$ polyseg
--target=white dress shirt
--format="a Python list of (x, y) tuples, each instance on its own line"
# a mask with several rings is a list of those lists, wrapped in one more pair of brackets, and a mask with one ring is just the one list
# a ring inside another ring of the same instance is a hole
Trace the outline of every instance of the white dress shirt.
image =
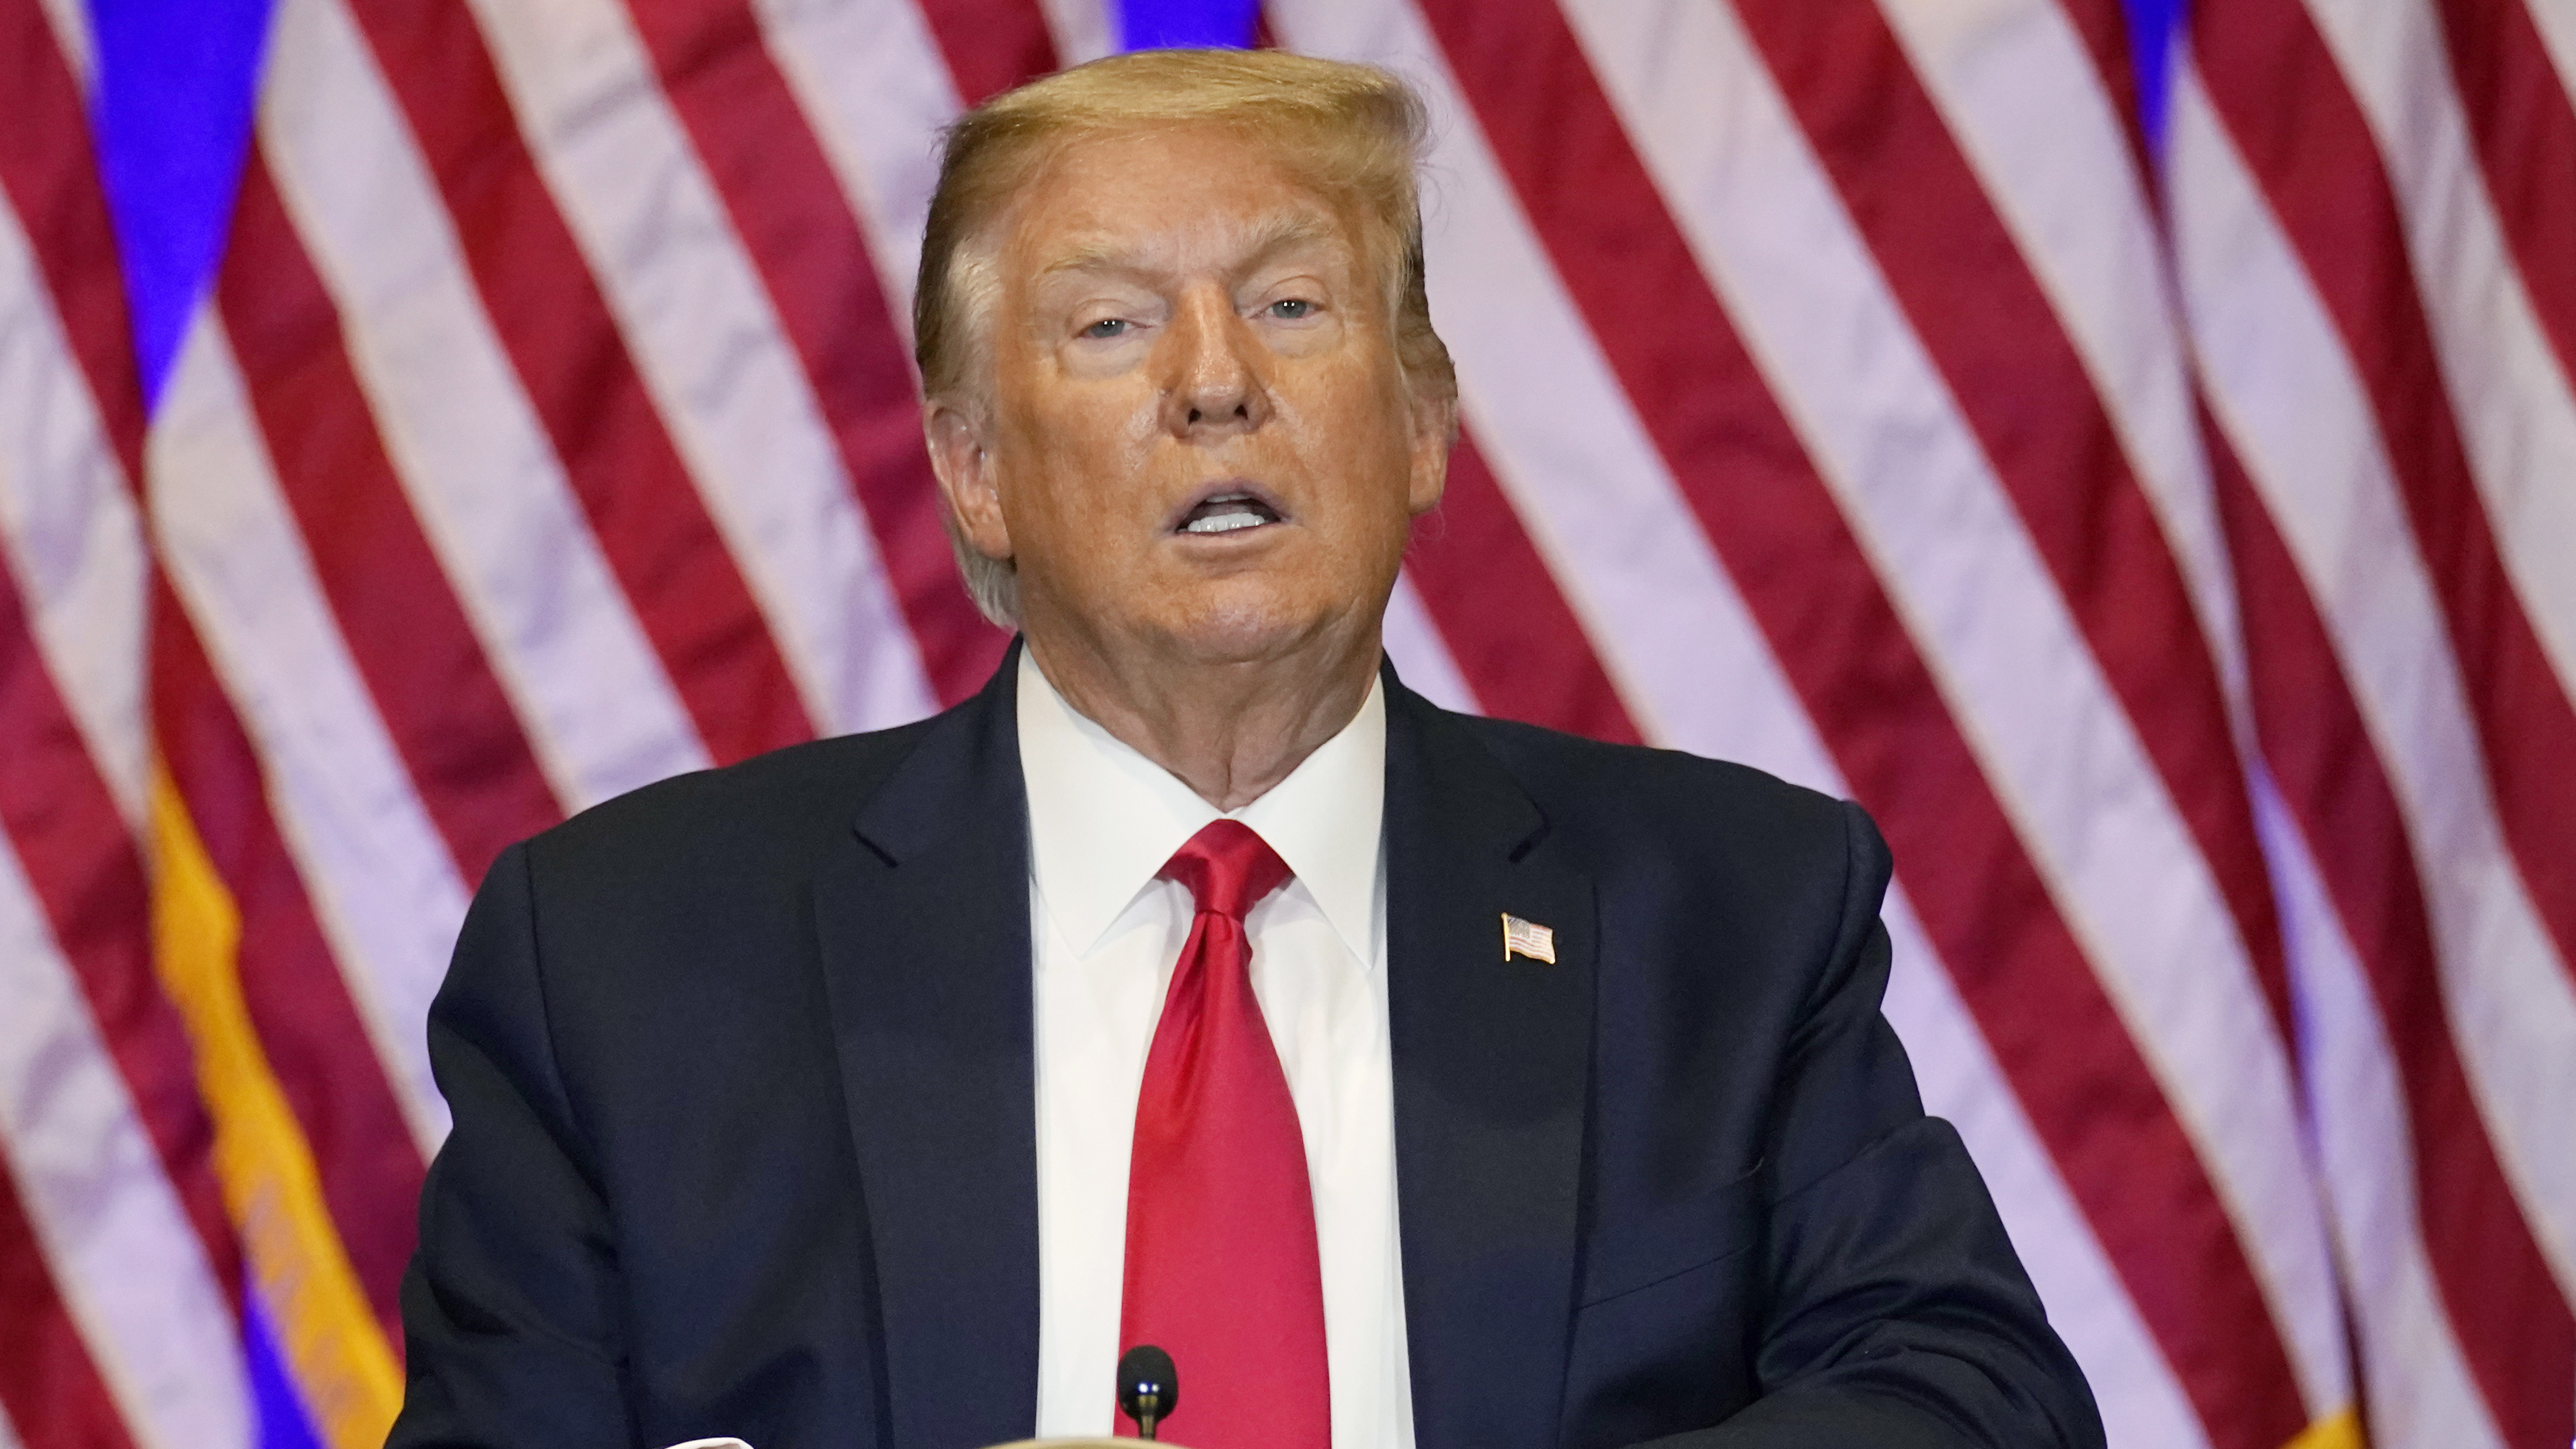
[[(1110, 1434), (1121, 1314), (1129, 1166), (1135, 1113), (1150, 1042), (1194, 909), (1185, 887), (1153, 878), (1175, 850), (1220, 813), (1166, 771), (1067, 706), (1024, 650), (1019, 666), (1017, 717), (1030, 820), (1041, 1295), (1036, 1433), (1042, 1436)], [(1413, 1433), (1395, 1183), (1381, 838), (1386, 724), (1381, 687), (1374, 683), (1356, 718), (1259, 799), (1233, 814), (1281, 855), (1294, 877), (1250, 912), (1251, 978), (1298, 1111), (1315, 1205), (1335, 1449), (1412, 1449)], [(1171, 1434), (1190, 1443), (1185, 1352), (1175, 1356), (1183, 1391)]]

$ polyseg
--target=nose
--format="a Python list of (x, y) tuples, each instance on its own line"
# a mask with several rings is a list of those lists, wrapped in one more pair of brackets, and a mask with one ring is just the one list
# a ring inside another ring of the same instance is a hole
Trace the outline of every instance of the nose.
[(1267, 421), (1272, 404), (1261, 374), (1258, 344), (1249, 326), (1221, 291), (1208, 287), (1185, 296), (1165, 337), (1164, 423), (1177, 437), (1214, 436), (1255, 431)]

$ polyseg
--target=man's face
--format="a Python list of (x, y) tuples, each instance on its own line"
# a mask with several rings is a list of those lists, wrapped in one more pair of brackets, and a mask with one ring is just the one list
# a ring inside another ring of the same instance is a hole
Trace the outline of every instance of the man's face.
[(972, 543), (988, 555), (1016, 559), (1023, 621), (1042, 651), (1083, 647), (1115, 658), (1140, 647), (1164, 659), (1206, 664), (1274, 659), (1306, 646), (1372, 642), (1414, 516), (1438, 500), (1446, 462), (1446, 419), (1417, 411), (1400, 374), (1384, 295), (1360, 248), (1355, 218), (1284, 169), (1258, 142), (1226, 128), (1131, 133), (1072, 144), (1020, 197), (997, 256), (1000, 294), (989, 324), (990, 406), (983, 428), (933, 413), (932, 442)]

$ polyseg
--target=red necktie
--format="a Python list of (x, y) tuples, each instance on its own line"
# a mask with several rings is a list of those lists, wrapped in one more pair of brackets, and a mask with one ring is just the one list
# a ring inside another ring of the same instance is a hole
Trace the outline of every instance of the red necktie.
[(1248, 826), (1221, 819), (1205, 827), (1176, 853), (1160, 874), (1189, 888), (1197, 907), (1153, 1038), (1140, 1096), (1131, 1158), (1121, 1348), (1154, 1343), (1172, 1354), (1181, 1388), (1169, 1437), (1194, 1449), (1329, 1449), (1329, 1395), (1317, 1236), (1302, 1137), (1287, 1080), (1250, 983), (1246, 913), (1291, 874), (1285, 864)]

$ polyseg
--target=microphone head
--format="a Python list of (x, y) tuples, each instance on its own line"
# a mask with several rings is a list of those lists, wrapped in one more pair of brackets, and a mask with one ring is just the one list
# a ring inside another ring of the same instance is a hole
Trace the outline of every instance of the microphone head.
[(1177, 1403), (1176, 1372), (1170, 1355), (1160, 1348), (1146, 1343), (1129, 1349), (1117, 1365), (1117, 1402), (1129, 1418), (1140, 1424), (1168, 1419)]

